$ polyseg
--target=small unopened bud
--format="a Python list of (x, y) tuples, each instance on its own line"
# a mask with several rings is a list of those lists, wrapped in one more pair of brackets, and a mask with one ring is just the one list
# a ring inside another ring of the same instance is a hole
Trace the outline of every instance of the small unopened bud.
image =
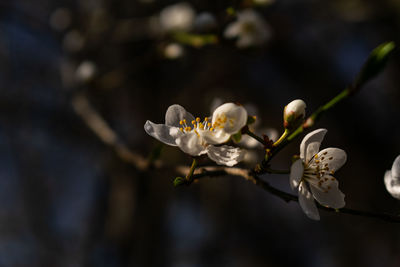
[(361, 87), (368, 81), (373, 78), (381, 72), (384, 68), (391, 54), (395, 48), (395, 42), (387, 42), (380, 45), (373, 50), (370, 54), (366, 62), (363, 66), (361, 72), (359, 73), (357, 78), (351, 89), (351, 93), (353, 93)]
[(284, 109), (284, 113), (283, 117), (284, 121), (284, 127), (289, 130), (292, 130), (296, 128), (302, 124), (304, 120), (305, 115), (305, 111), (306, 105), (304, 101), (300, 99), (298, 99), (289, 103)]

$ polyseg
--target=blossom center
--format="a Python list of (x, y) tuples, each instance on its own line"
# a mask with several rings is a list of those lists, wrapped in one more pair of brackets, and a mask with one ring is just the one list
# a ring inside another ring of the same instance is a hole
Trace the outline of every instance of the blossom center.
[(317, 154), (313, 157), (311, 159), (308, 163), (304, 163), (304, 167), (303, 178), (305, 180), (311, 184), (320, 188), (326, 193), (331, 189), (330, 185), (329, 185), (328, 181), (335, 181), (336, 179), (332, 176), (335, 172), (335, 170), (329, 168), (329, 164), (328, 162), (333, 160), (333, 157), (326, 158), (328, 152), (324, 152), (320, 158)]
[(233, 127), (234, 123), (235, 122), (233, 118), (230, 118), (228, 119), (225, 113), (222, 113), (217, 116), (212, 126), (213, 129), (224, 129), (227, 122), (229, 123), (230, 127)]
[(198, 117), (196, 119), (191, 121), (191, 124), (188, 124), (185, 118), (178, 123), (182, 126), (179, 128), (181, 132), (187, 134), (185, 133), (195, 132), (199, 138), (200, 136), (199, 131), (213, 131), (214, 129), (209, 121), (209, 117), (205, 117), (203, 121)]

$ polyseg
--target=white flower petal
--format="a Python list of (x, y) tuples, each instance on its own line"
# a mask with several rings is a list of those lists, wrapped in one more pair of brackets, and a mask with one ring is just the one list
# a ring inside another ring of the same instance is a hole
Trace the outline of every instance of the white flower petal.
[(265, 43), (271, 37), (272, 33), (271, 28), (258, 13), (251, 9), (247, 9), (238, 13), (238, 17), (236, 22), (229, 24), (224, 34), (226, 38), (238, 37), (237, 43), (236, 43), (239, 48), (243, 48), (251, 46), (261, 45)]
[(320, 220), (318, 209), (316, 205), (313, 197), (310, 191), (308, 190), (307, 186), (308, 185), (303, 182), (301, 182), (299, 186), (299, 203), (302, 209), (307, 216), (311, 219), (316, 220)]
[(181, 133), (177, 127), (173, 127), (162, 124), (156, 124), (150, 121), (146, 121), (144, 128), (147, 134), (168, 145), (174, 146), (178, 146), (177, 145), (175, 141), (178, 137), (182, 135), (184, 133)]
[(318, 129), (311, 132), (304, 137), (301, 143), (300, 148), (300, 157), (306, 164), (318, 151), (321, 143), (327, 131), (326, 129)]
[(224, 32), (224, 37), (227, 38), (233, 38), (237, 37), (240, 33), (241, 29), (241, 22), (240, 24), (237, 20), (236, 22), (230, 23), (227, 27)]
[(333, 176), (327, 175), (321, 178), (321, 184), (316, 183), (316, 184), (312, 183), (310, 186), (311, 191), (315, 199), (322, 205), (337, 209), (345, 206), (345, 202), (344, 199), (345, 195), (339, 190), (338, 186), (338, 182)]
[(189, 124), (194, 120), (194, 116), (190, 113), (186, 111), (183, 107), (177, 104), (175, 104), (170, 106), (167, 110), (165, 117), (165, 124), (169, 126), (181, 127), (179, 123), (182, 120), (186, 119), (187, 123)]
[(207, 151), (206, 147), (204, 146), (202, 138), (199, 136), (194, 132), (191, 132), (184, 134), (177, 139), (176, 138), (176, 143), (182, 151), (190, 155), (194, 156), (198, 156), (206, 153)]
[(224, 101), (222, 101), (224, 100), (218, 97), (215, 97), (212, 101), (210, 107), (210, 114), (212, 114), (218, 107), (222, 105)]
[(165, 31), (172, 31), (177, 30), (186, 31), (191, 28), (195, 18), (195, 12), (191, 5), (185, 2), (181, 2), (183, 3), (179, 3), (172, 5), (168, 6), (160, 12), (160, 23), (162, 27)]
[(394, 178), (392, 175), (392, 171), (389, 171), (389, 170), (385, 172), (384, 180), (385, 186), (388, 192), (395, 198), (400, 199), (400, 180), (397, 176), (397, 178)]
[(392, 177), (394, 177), (400, 179), (400, 155), (398, 156), (397, 156), (393, 163), (391, 171), (392, 173)]
[(293, 190), (297, 188), (298, 187), (304, 172), (303, 160), (299, 159), (293, 163), (291, 167), (290, 174), (290, 185), (292, 189)]
[(244, 151), (238, 148), (233, 147), (224, 145), (225, 146), (220, 146), (218, 147), (210, 145), (207, 152), (209, 158), (216, 162), (216, 163), (220, 165), (233, 166), (240, 162), (243, 158), (245, 154)]
[(223, 129), (227, 133), (231, 135), (236, 133), (240, 130), (246, 125), (247, 121), (247, 112), (245, 108), (239, 105), (232, 103), (225, 103), (217, 108), (214, 112), (212, 118), (212, 123), (213, 127), (217, 130)]
[(323, 168), (328, 168), (327, 171), (330, 172), (335, 172), (343, 166), (347, 159), (347, 156), (345, 151), (341, 149), (335, 148), (326, 148), (318, 153), (318, 160), (320, 160)]
[(220, 144), (224, 143), (228, 141), (231, 135), (222, 130), (211, 131), (205, 130), (203, 131), (199, 131), (200, 134), (205, 141), (210, 144)]

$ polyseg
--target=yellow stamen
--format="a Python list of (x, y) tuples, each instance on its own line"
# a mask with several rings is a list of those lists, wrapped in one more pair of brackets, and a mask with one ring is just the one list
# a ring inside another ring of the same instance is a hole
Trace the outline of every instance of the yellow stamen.
[(195, 124), (196, 124), (196, 121), (195, 120), (191, 120), (193, 121), (190, 123)]
[(200, 118), (198, 116), (196, 119), (197, 122), (200, 122)]

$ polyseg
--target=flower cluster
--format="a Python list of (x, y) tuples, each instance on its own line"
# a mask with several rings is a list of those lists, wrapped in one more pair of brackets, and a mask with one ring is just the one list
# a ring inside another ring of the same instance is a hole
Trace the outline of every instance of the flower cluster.
[[(157, 19), (157, 28), (164, 34), (171, 34), (179, 39), (174, 45), (176, 46), (180, 43), (190, 44), (196, 46), (200, 46), (206, 44), (216, 43), (216, 39), (200, 35), (204, 33), (217, 32), (217, 20), (214, 15), (208, 12), (203, 12), (197, 15), (195, 10), (188, 2), (181, 2), (166, 7), (161, 11)], [(272, 33), (271, 27), (268, 24), (254, 9), (247, 8), (233, 13), (235, 19), (226, 28), (223, 32), (223, 37), (230, 39), (235, 39), (237, 48), (245, 48), (263, 45), (271, 39)], [(171, 57), (167, 50), (165, 55), (170, 58), (176, 58), (174, 53)], [(255, 5), (264, 5), (268, 3), (255, 3)], [(172, 49), (168, 45), (166, 48)]]
[[(232, 136), (242, 132), (242, 128), (246, 126), (245, 132), (251, 137), (248, 126), (248, 113), (243, 106), (232, 103), (225, 103), (216, 108), (211, 117), (206, 117), (202, 120), (198, 117), (196, 118), (181, 106), (176, 104), (169, 107), (165, 116), (165, 124), (156, 124), (150, 121), (145, 122), (144, 128), (147, 133), (165, 144), (178, 147), (184, 152), (194, 157), (205, 155), (218, 164), (231, 167), (243, 160), (247, 150), (224, 144), (230, 141)], [(299, 204), (306, 215), (313, 220), (320, 220), (318, 206), (339, 209), (345, 206), (345, 196), (339, 188), (339, 184), (334, 174), (345, 164), (347, 157), (345, 150), (337, 148), (328, 148), (320, 150), (321, 144), (328, 130), (321, 128), (308, 133), (303, 139), (300, 145), (300, 156), (291, 164), (289, 182), (291, 189), (297, 191)], [(283, 119), (285, 132), (273, 145), (279, 144), (290, 133), (294, 131), (296, 127), (303, 127), (306, 105), (303, 100), (297, 99), (285, 106)], [(394, 161), (392, 169), (385, 172), (384, 181), (387, 191), (394, 197), (400, 199), (400, 154)]]
[[(205, 155), (220, 165), (233, 166), (243, 160), (247, 150), (225, 144), (236, 134), (241, 132), (242, 128), (246, 126), (248, 121), (248, 113), (243, 106), (232, 103), (225, 103), (215, 109), (211, 117), (206, 117), (202, 120), (198, 117), (196, 118), (181, 106), (176, 104), (169, 107), (165, 116), (165, 124), (156, 124), (150, 121), (145, 122), (144, 128), (147, 133), (165, 144), (178, 147), (184, 152), (194, 157)], [(298, 192), (300, 206), (308, 217), (315, 220), (320, 220), (318, 209), (315, 200), (322, 206), (338, 209), (345, 206), (344, 195), (338, 188), (338, 182), (334, 176), (335, 172), (343, 166), (347, 158), (346, 154), (343, 150), (336, 148), (327, 148), (319, 151), (321, 143), (327, 131), (326, 129), (318, 129), (306, 135), (300, 144), (300, 157), (291, 166), (289, 183), (292, 189)], [(273, 144), (275, 145), (287, 137), (287, 133), (292, 131), (304, 122), (306, 104), (302, 100), (298, 99), (289, 103), (284, 109), (284, 121), (285, 133)], [(397, 162), (390, 176), (399, 179)]]
[(259, 46), (264, 44), (271, 38), (272, 32), (270, 27), (263, 19), (258, 13), (251, 9), (247, 9), (237, 13), (237, 20), (228, 25), (223, 35), (227, 38), (237, 38), (236, 44), (238, 48), (244, 48), (252, 46)]
[(150, 121), (145, 122), (144, 128), (147, 133), (165, 144), (173, 146), (177, 146), (184, 152), (192, 156), (199, 156), (205, 154), (219, 165), (233, 166), (242, 160), (243, 156), (243, 150), (228, 145), (216, 146), (227, 142), (231, 136), (239, 131), (246, 125), (247, 119), (247, 111), (241, 106), (231, 103), (227, 103), (218, 107), (214, 112), (211, 118), (205, 117), (203, 121), (199, 117), (195, 118), (181, 106), (176, 104), (169, 107), (165, 116), (165, 124), (156, 124)]

